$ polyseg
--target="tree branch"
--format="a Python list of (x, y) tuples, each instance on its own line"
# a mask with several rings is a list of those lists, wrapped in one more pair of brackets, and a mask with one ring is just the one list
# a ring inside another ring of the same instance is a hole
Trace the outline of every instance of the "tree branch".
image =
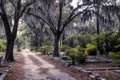
[(77, 13), (78, 14), (73, 15), (67, 19), (63, 25), (62, 29), (60, 30), (61, 34), (63, 32), (65, 27), (75, 18), (79, 15), (83, 13), (83, 12), (87, 10), (87, 8), (82, 11)]
[(59, 13), (58, 26), (58, 32), (60, 29), (61, 24), (62, 16), (63, 4), (64, 4), (63, 0), (60, 0), (59, 5)]
[(40, 19), (45, 23), (48, 25), (50, 24), (44, 19), (38, 15), (28, 12), (26, 12), (26, 14), (31, 15)]
[(10, 18), (16, 14), (14, 13), (10, 15), (8, 15), (8, 18)]
[(15, 9), (15, 5), (13, 1), (14, 0), (8, 0), (14, 7)]
[(76, 11), (81, 8), (81, 7), (90, 5), (95, 4), (93, 2), (89, 2), (89, 3), (78, 5), (79, 6), (74, 9), (73, 10), (70, 14), (69, 17), (71, 17), (74, 13)]
[(7, 16), (5, 9), (5, 6), (4, 8), (5, 4), (4, 0), (1, 0), (1, 12), (0, 16), (1, 14), (1, 19), (2, 19), (4, 24), (6, 35), (7, 36), (9, 36), (11, 32), (10, 27)]
[(36, 0), (33, 0), (33, 2), (26, 4), (22, 10), (21, 9), (20, 18), (22, 16), (25, 11), (27, 7), (36, 2), (34, 1)]
[(18, 0), (15, 10), (14, 23), (13, 29), (12, 32), (12, 37), (14, 37), (15, 39), (17, 32), (19, 19), (20, 17), (19, 18), (21, 7), (21, 0)]
[(39, 19), (40, 19), (49, 26), (50, 26), (50, 27), (54, 34), (56, 34), (56, 32), (52, 26), (51, 28), (51, 25), (43, 18), (38, 15), (31, 13), (25, 12), (29, 15), (31, 15), (38, 18)]

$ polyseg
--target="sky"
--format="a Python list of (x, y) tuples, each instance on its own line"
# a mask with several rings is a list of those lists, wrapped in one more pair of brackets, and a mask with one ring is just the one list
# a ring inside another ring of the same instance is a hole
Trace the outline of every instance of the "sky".
[(78, 0), (73, 0), (73, 2), (71, 4), (72, 6), (77, 7), (77, 4)]

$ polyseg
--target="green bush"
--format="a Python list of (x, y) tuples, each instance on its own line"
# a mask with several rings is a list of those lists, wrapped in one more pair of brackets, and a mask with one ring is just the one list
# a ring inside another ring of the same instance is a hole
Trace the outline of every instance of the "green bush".
[(85, 63), (88, 56), (87, 53), (86, 53), (82, 51), (78, 51), (78, 54), (77, 52), (76, 57), (78, 64), (81, 64)]
[(5, 51), (6, 47), (3, 41), (4, 40), (0, 40), (0, 52), (1, 52)]
[(79, 45), (78, 47), (69, 49), (69, 56), (72, 60), (72, 63), (75, 65), (76, 60), (78, 64), (82, 64), (85, 63), (86, 60), (88, 55), (87, 56), (87, 52), (86, 54), (85, 51), (81, 48), (80, 47)]
[(30, 49), (30, 51), (32, 51), (36, 50), (36, 47), (31, 46)]
[(78, 44), (77, 36), (75, 34), (71, 34), (68, 38), (65, 39), (64, 43), (69, 46), (73, 48)]
[(54, 50), (53, 46), (47, 46), (47, 49), (48, 53), (53, 53), (53, 48)]
[(77, 55), (78, 51), (76, 48), (73, 48), (69, 49), (69, 54), (68, 54), (70, 58), (76, 58), (76, 53)]
[(120, 44), (116, 45), (118, 46), (114, 46), (114, 51), (117, 51), (115, 52), (120, 51)]
[(62, 46), (60, 46), (59, 49), (61, 51), (67, 51), (65, 50), (70, 48), (70, 47), (66, 45)]
[(53, 52), (53, 46), (46, 46), (48, 45), (40, 47), (40, 52), (42, 52), (44, 54), (48, 54), (52, 52)]
[(68, 55), (72, 60), (72, 65), (75, 65), (76, 55), (77, 57), (76, 53), (78, 53), (78, 50), (76, 48), (72, 48), (67, 50), (69, 52), (67, 53)]
[(81, 46), (80, 46), (75, 47), (79, 50), (78, 51), (82, 49)]
[(22, 50), (20, 48), (16, 50), (19, 52)]
[(112, 56), (113, 63), (117, 65), (115, 66), (120, 66), (120, 52), (115, 52), (117, 53), (113, 53)]
[(117, 52), (112, 54), (112, 59), (119, 59), (120, 61), (120, 52)]
[(91, 43), (91, 39), (93, 35), (90, 34), (86, 34), (82, 35), (84, 34), (79, 34), (77, 40), (78, 38), (79, 44), (80, 46), (84, 48), (85, 48), (88, 43)]
[(96, 45), (92, 44), (87, 44), (87, 48), (86, 49), (89, 55), (96, 55), (97, 48)]

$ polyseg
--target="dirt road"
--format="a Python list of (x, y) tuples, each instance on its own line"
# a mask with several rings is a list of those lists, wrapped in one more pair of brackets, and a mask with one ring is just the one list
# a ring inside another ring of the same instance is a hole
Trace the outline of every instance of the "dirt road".
[(29, 51), (30, 50), (24, 50), (22, 53), (24, 57), (25, 66), (24, 64), (23, 68), (25, 72), (24, 80), (76, 80), (76, 79), (72, 77), (68, 74), (64, 72), (63, 72), (58, 69), (53, 65), (48, 62), (39, 56), (34, 53)]

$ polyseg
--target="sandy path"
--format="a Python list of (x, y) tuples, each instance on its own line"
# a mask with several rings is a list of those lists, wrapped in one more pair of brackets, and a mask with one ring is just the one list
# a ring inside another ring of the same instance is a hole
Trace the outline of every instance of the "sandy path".
[(57, 68), (53, 65), (49, 63), (40, 57), (36, 55), (36, 54), (31, 52), (27, 50), (24, 50), (26, 51), (22, 51), (24, 52), (22, 53), (25, 58), (24, 61), (25, 59), (25, 65), (23, 67), (25, 70), (25, 79), (23, 80), (76, 80), (76, 79), (72, 77), (68, 74), (59, 70), (60, 69), (55, 69)]

